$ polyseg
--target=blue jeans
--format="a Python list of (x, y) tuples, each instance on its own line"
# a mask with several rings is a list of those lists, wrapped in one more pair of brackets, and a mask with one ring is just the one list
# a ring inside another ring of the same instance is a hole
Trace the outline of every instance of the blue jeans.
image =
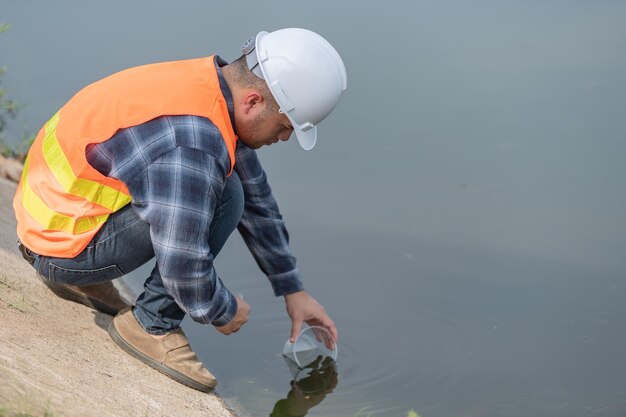
[[(155, 257), (150, 236), (149, 225), (138, 217), (130, 204), (112, 215), (84, 250), (74, 258), (58, 258), (42, 256), (27, 251), (33, 258), (32, 266), (45, 278), (51, 282), (80, 286), (109, 281), (131, 272)], [(144, 290), (135, 303), (134, 314), (138, 321), (146, 331), (152, 334), (164, 334), (179, 327), (185, 314), (164, 287), (157, 263), (144, 285)], [(209, 244), (215, 258), (241, 219), (244, 204), (243, 189), (238, 175), (234, 171), (227, 179), (223, 193), (216, 207), (209, 231)]]

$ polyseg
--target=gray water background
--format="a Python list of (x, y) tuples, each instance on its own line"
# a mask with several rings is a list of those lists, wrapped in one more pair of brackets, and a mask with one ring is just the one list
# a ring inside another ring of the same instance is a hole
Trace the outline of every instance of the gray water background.
[[(24, 129), (35, 132), (77, 89), (110, 73), (139, 64), (218, 53), (228, 60), (237, 58), (239, 45), (254, 32), (292, 26), (309, 28), (323, 34), (341, 52), (349, 72), (348, 90), (335, 112), (320, 125), (318, 146), (310, 153), (300, 150), (294, 140), (259, 152), (288, 225), (306, 287), (328, 310), (340, 329), (338, 386), (307, 414), (311, 416), (351, 417), (364, 408), (363, 415), (399, 417), (413, 407), (423, 417), (466, 416), (626, 416), (625, 303), (626, 193), (626, 1), (326, 1), (307, 2), (109, 1), (0, 1), (0, 20), (14, 26), (0, 37), (0, 64), (9, 66), (2, 81), (12, 97), (28, 105), (7, 132), (17, 138)], [(193, 346), (220, 380), (220, 392), (243, 413), (268, 417), (275, 403), (290, 392), (290, 373), (279, 355), (290, 328), (281, 299), (276, 299), (237, 235), (232, 237), (217, 261), (217, 270), (232, 291), (242, 293), (253, 308), (250, 323), (235, 336), (223, 337), (211, 328), (185, 322)], [(139, 271), (132, 279), (136, 287), (148, 272)]]

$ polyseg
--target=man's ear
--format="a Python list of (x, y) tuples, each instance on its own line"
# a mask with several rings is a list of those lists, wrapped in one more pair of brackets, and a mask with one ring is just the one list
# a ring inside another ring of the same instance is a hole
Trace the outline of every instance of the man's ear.
[(243, 103), (243, 110), (244, 114), (249, 115), (254, 114), (260, 110), (261, 110), (261, 106), (260, 106), (263, 101), (263, 96), (256, 90), (248, 90), (244, 96)]

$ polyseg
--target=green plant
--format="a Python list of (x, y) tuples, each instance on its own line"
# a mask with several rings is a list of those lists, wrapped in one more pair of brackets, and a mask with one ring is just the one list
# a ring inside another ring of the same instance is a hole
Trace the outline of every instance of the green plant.
[[(27, 151), (34, 139), (34, 135), (30, 135), (23, 133), (19, 145), (9, 145), (4, 137), (4, 131), (8, 121), (15, 118), (23, 106), (13, 99), (7, 98), (7, 91), (1, 84), (1, 78), (7, 71), (7, 67), (0, 67), (0, 154), (3, 156), (23, 160)], [(10, 29), (11, 25), (4, 23), (0, 23), (0, 34)]]
[[(5, 98), (7, 93), (5, 89), (0, 85), (0, 139), (2, 139), (2, 134), (7, 122), (7, 118), (14, 118), (17, 114), (20, 108), (19, 104), (14, 100)], [(6, 32), (11, 26), (8, 24), (0, 23), (0, 33)], [(0, 68), (0, 78), (5, 74), (7, 70), (6, 66)], [(1, 84), (1, 78), (0, 81)]]

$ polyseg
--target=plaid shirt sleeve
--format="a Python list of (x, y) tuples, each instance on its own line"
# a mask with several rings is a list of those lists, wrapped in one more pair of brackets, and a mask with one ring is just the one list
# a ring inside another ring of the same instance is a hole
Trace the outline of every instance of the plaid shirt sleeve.
[(244, 213), (238, 227), (239, 231), (261, 270), (268, 278), (276, 296), (287, 295), (303, 289), (299, 271), (296, 267), (296, 259), (291, 253), (289, 246), (289, 236), (268, 182), (255, 151), (239, 141), (236, 150), (236, 163), (234, 168), (241, 180), (245, 199)]
[[(203, 151), (185, 146), (176, 146), (151, 161), (127, 183), (133, 197), (133, 207), (140, 217), (150, 224), (150, 232), (156, 259), (164, 285), (182, 309), (197, 322), (219, 326), (227, 324), (236, 314), (237, 302), (215, 271), (208, 235), (215, 207), (223, 190), (225, 178), (225, 164), (220, 158)], [(126, 130), (133, 140), (125, 141), (127, 149), (130, 143), (143, 143), (142, 137), (155, 130), (177, 136), (197, 134), (214, 135), (212, 126), (207, 127), (198, 123), (181, 123), (172, 128), (173, 121), (182, 119), (165, 117), (140, 127)], [(149, 155), (151, 149), (159, 147), (153, 142), (146, 142), (145, 148), (135, 154)]]

